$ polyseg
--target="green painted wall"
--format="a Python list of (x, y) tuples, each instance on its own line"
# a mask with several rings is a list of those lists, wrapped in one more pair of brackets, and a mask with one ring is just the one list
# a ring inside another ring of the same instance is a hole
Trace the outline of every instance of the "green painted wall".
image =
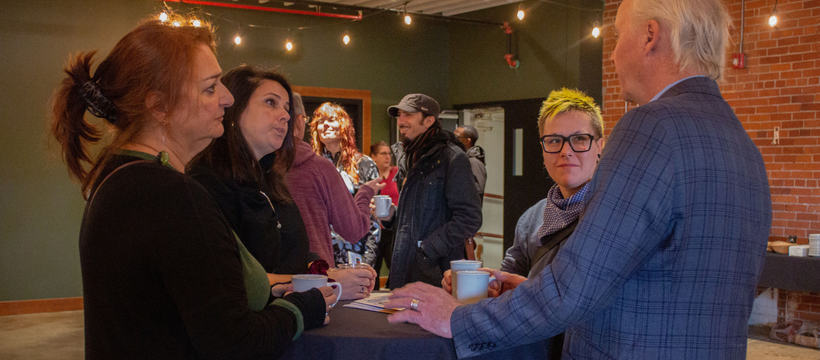
[[(280, 66), (295, 85), (371, 90), (372, 94), (372, 140), (388, 140), (390, 122), (385, 110), (407, 93), (420, 92), (433, 96), (446, 108), (454, 104), (538, 97), (558, 86), (571, 86), (578, 81), (577, 61), (572, 61), (574, 50), (563, 50), (574, 37), (561, 34), (573, 28), (571, 15), (550, 13), (541, 7), (549, 20), (530, 29), (524, 25), (516, 26), (522, 67), (517, 70), (509, 69), (502, 59), (506, 49), (506, 38), (498, 28), (416, 18), (412, 26), (404, 26), (395, 14), (385, 13), (368, 16), (361, 22), (218, 8), (205, 8), (219, 18), (214, 20), (221, 43), (217, 52), (224, 71), (243, 63), (267, 66)], [(141, 20), (159, 12), (161, 2), (153, 0), (109, 1), (95, 0), (29, 0), (4, 3), (0, 18), (0, 119), (0, 301), (82, 296), (77, 238), (84, 205), (77, 183), (72, 182), (47, 135), (47, 105), (52, 92), (63, 76), (61, 70), (70, 53), (99, 48), (102, 59), (118, 40)], [(243, 45), (235, 46), (231, 41), (240, 27), (221, 18), (283, 29), (243, 29)], [(502, 7), (475, 14), (495, 21), (512, 18), (510, 7)], [(284, 52), (283, 43), (289, 35), (297, 48), (291, 53)], [(347, 30), (353, 39), (349, 46), (343, 46), (340, 39)], [(314, 27), (306, 30), (286, 30), (297, 27)], [(540, 15), (528, 15), (528, 19), (538, 19)]]
[[(527, 11), (523, 22), (514, 17), (519, 8), (518, 3), (470, 13), (471, 18), (496, 22), (508, 21), (513, 30), (512, 41), (512, 50), (520, 66), (513, 70), (502, 56), (508, 52), (508, 37), (501, 28), (453, 23), (450, 28), (450, 63), (448, 99), (451, 104), (478, 103), (546, 97), (551, 91), (561, 87), (581, 88), (586, 91), (600, 93), (600, 55), (592, 54), (593, 69), (597, 67), (598, 79), (596, 88), (584, 89), (579, 80), (588, 68), (582, 66), (589, 55), (582, 45), (601, 46), (601, 39), (594, 39), (589, 35), (595, 19), (603, 9), (603, 2), (599, 0), (557, 1), (550, 3), (535, 1), (525, 1), (522, 6)], [(570, 6), (561, 6), (556, 3), (564, 3)]]

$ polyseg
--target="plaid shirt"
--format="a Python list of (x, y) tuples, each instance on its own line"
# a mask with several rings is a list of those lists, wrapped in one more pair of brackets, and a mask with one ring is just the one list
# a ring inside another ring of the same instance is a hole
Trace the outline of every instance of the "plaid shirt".
[(537, 276), (497, 298), (457, 308), (450, 321), (458, 357), (478, 355), (544, 339), (566, 330), (564, 357), (570, 359), (743, 359), (746, 355), (748, 321), (756, 285), (762, 267), (771, 220), (771, 198), (762, 156), (720, 93), (715, 81), (700, 77), (680, 82), (657, 100), (630, 111), (615, 125), (585, 199), (586, 208), (577, 227), (551, 264)]

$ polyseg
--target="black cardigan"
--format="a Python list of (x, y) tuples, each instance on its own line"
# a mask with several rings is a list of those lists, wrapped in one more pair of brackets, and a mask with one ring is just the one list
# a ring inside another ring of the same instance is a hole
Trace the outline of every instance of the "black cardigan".
[[(271, 305), (258, 312), (249, 310), (237, 244), (228, 224), (210, 196), (197, 182), (178, 172), (156, 163), (141, 163), (125, 167), (109, 178), (96, 194), (91, 205), (86, 207), (80, 234), (80, 251), (83, 281), (86, 359), (132, 358), (261, 358), (280, 357), (297, 333), (297, 316), (285, 306)], [(293, 293), (285, 298), (301, 311), (306, 329), (321, 326), (324, 316), (324, 301), (320, 292)], [(115, 156), (97, 179), (102, 179), (119, 165), (139, 159), (131, 156)]]

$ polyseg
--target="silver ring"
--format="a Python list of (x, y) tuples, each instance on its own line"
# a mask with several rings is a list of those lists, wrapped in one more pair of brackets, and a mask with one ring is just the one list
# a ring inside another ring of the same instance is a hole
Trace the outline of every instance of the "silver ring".
[(365, 292), (365, 288), (366, 287), (362, 286), (361, 287), (360, 293), (364, 293)]
[(420, 301), (417, 299), (412, 299), (410, 306), (411, 309), (415, 311), (418, 311), (418, 306)]

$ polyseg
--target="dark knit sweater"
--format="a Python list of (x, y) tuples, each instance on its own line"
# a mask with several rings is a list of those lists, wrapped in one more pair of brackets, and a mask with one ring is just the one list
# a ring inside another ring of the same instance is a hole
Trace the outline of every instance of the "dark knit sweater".
[[(319, 290), (287, 296), (285, 304), (280, 300), (260, 311), (250, 311), (237, 242), (229, 226), (208, 193), (196, 182), (183, 174), (156, 163), (142, 163), (125, 167), (110, 177), (95, 195), (84, 216), (80, 236), (80, 251), (83, 281), (86, 359), (138, 358), (275, 358), (282, 354), (298, 331), (300, 318), (304, 319), (304, 329), (321, 326), (324, 316), (324, 302)], [(98, 179), (103, 179), (118, 166), (139, 159), (131, 156), (116, 156), (102, 172)]]

